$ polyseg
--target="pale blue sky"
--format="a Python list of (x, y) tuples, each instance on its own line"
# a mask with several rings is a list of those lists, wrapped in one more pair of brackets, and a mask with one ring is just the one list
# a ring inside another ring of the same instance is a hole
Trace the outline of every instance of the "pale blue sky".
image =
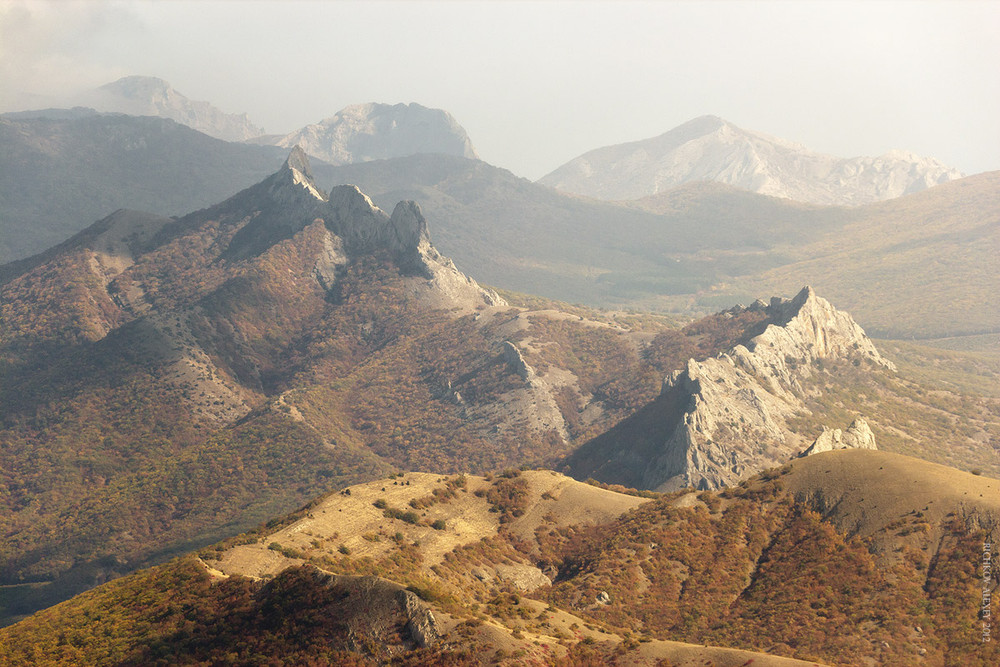
[(895, 147), (934, 157), (971, 174), (1000, 167), (1000, 2), (421, 2), (138, 2), (31, 2), (0, 0), (0, 110), (37, 108), (57, 97), (132, 74), (159, 75), (188, 97), (209, 101), (228, 112), (246, 112), (270, 133), (287, 132), (359, 102), (414, 102), (449, 110), (468, 131), (483, 160), (535, 179), (590, 148), (658, 135), (700, 114), (716, 114), (742, 127), (799, 142), (812, 149), (843, 156), (877, 155)]

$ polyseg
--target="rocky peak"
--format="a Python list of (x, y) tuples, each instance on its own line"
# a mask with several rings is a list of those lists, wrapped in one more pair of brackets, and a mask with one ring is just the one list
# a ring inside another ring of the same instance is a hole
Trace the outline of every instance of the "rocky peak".
[(174, 93), (175, 91), (166, 80), (158, 77), (150, 76), (130, 75), (101, 86), (102, 90), (112, 91), (125, 97), (134, 98), (146, 98), (163, 97)]
[(300, 147), (295, 147), (281, 169), (263, 182), (246, 190), (207, 212), (195, 213), (195, 220), (220, 214), (234, 220), (250, 220), (236, 232), (223, 256), (228, 260), (237, 260), (261, 254), (277, 243), (290, 238), (314, 222), (321, 221), (327, 230), (317, 257), (314, 275), (323, 289), (329, 291), (336, 283), (337, 273), (358, 257), (376, 252), (386, 252), (405, 276), (424, 280), (435, 296), (435, 305), (445, 307), (504, 304), (503, 300), (493, 291), (484, 289), (457, 269), (451, 260), (441, 255), (431, 244), (426, 220), (415, 201), (399, 201), (390, 217), (355, 185), (338, 185), (326, 194), (315, 184), (307, 155)]
[(282, 167), (300, 175), (300, 177), (313, 183), (314, 179), (310, 162), (306, 153), (300, 146), (296, 145), (291, 150), (288, 157)]
[(349, 253), (358, 254), (381, 250), (389, 251), (402, 269), (430, 277), (426, 254), (431, 247), (426, 222), (417, 204), (411, 201), (402, 201), (397, 204), (391, 216), (374, 204), (370, 198), (354, 185), (342, 185), (331, 189), (325, 217), (328, 229), (342, 238)]
[(327, 195), (319, 188), (314, 179), (310, 163), (306, 154), (299, 146), (295, 146), (291, 152), (280, 170), (274, 175), (270, 195), (274, 197), (283, 198), (280, 194), (283, 188), (290, 188), (295, 191), (303, 190), (316, 200), (321, 201), (327, 201)]
[[(740, 478), (766, 468), (782, 464), (798, 455), (807, 443), (788, 427), (788, 419), (805, 412), (805, 381), (820, 370), (818, 359), (842, 359), (891, 371), (895, 368), (879, 354), (860, 326), (848, 314), (838, 310), (807, 286), (791, 299), (774, 298), (767, 304), (758, 302), (748, 308), (768, 313), (765, 330), (717, 357), (700, 361), (689, 359), (686, 369), (676, 372), (664, 382), (661, 395), (664, 404), (683, 406), (657, 456), (642, 473), (641, 481), (646, 488), (671, 489), (684, 487), (717, 488), (736, 483)], [(819, 448), (848, 446), (874, 448), (874, 438), (866, 422), (859, 418), (846, 432), (834, 431), (820, 437)]]
[(416, 247), (423, 243), (429, 242), (429, 235), (427, 229), (427, 223), (418, 205), (411, 200), (397, 202), (390, 219), (390, 224), (399, 243), (409, 247)]
[[(836, 309), (825, 299), (818, 296), (811, 287), (806, 286), (791, 300), (774, 297), (763, 309), (769, 316), (766, 328), (743, 345), (737, 345), (729, 353), (736, 364), (761, 377), (770, 379), (771, 388), (781, 387), (798, 388), (799, 380), (810, 375), (810, 365), (818, 359), (837, 357), (847, 357), (864, 360), (893, 371), (895, 365), (882, 357), (864, 331), (848, 313)], [(748, 309), (761, 309), (760, 301)]]
[(354, 253), (369, 252), (382, 245), (387, 245), (386, 241), (389, 216), (372, 202), (356, 185), (341, 185), (331, 189), (324, 217), (330, 231), (343, 238), (348, 251)]

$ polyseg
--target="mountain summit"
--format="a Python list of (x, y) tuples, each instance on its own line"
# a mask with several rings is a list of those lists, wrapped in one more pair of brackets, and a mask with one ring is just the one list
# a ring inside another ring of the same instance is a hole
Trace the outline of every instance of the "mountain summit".
[(333, 116), (317, 123), (309, 125), (282, 137), (266, 137), (259, 139), (257, 143), (270, 143), (287, 148), (298, 145), (311, 155), (337, 165), (407, 156), (422, 153), (438, 153), (470, 158), (478, 157), (466, 132), (450, 114), (443, 110), (427, 108), (415, 103), (395, 105), (368, 103), (346, 107)]
[(264, 130), (252, 124), (246, 114), (228, 114), (207, 102), (192, 100), (177, 91), (164, 79), (146, 76), (128, 76), (100, 87), (84, 95), (77, 103), (92, 107), (100, 111), (125, 113), (131, 115), (165, 117), (219, 139), (230, 141), (244, 141), (261, 135)]
[(961, 173), (931, 158), (925, 158), (901, 151), (891, 151), (879, 157), (841, 158), (813, 152), (798, 144), (756, 132), (742, 129), (716, 116), (701, 116), (654, 138), (596, 149), (576, 158), (540, 179), (539, 183), (564, 191), (606, 200), (625, 200), (646, 197), (690, 181), (716, 181), (756, 193), (823, 205), (858, 205), (891, 199), (962, 177)]
[[(807, 443), (788, 423), (808, 411), (803, 398), (809, 394), (816, 377), (829, 372), (824, 368), (845, 362), (872, 372), (895, 371), (895, 365), (882, 357), (860, 326), (849, 316), (805, 286), (793, 299), (772, 298), (769, 304), (759, 300), (748, 307), (738, 306), (722, 314), (729, 320), (751, 322), (741, 342), (721, 354), (701, 360), (691, 359), (664, 381), (660, 397), (640, 413), (583, 446), (568, 459), (569, 469), (578, 478), (614, 479), (635, 487), (670, 491), (689, 486), (704, 489), (715, 489), (736, 484), (741, 478), (795, 458)], [(842, 439), (839, 428), (808, 452), (850, 447), (877, 448), (866, 421), (858, 419), (847, 429), (851, 437)]]

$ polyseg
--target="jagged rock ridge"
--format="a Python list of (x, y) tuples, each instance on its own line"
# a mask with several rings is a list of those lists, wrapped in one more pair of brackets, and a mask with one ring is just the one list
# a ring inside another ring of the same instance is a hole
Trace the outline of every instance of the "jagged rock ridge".
[[(713, 489), (734, 484), (744, 477), (795, 458), (810, 442), (787, 426), (790, 418), (808, 412), (804, 400), (807, 390), (806, 381), (820, 371), (824, 359), (847, 359), (894, 371), (894, 364), (884, 359), (854, 320), (806, 287), (791, 300), (773, 298), (769, 304), (759, 301), (747, 308), (739, 307), (727, 311), (734, 316), (748, 310), (767, 314), (763, 331), (717, 357), (701, 360), (689, 359), (686, 369), (674, 372), (663, 384), (660, 399), (649, 408), (646, 418), (659, 422), (663, 437), (639, 454), (614, 430), (585, 445), (568, 463), (576, 476), (615, 477), (639, 487), (662, 490), (690, 487)], [(831, 447), (861, 446), (875, 449), (868, 423), (858, 419)], [(604, 449), (603, 461), (593, 453)]]
[(92, 107), (100, 111), (125, 113), (132, 115), (147, 115), (168, 118), (219, 139), (230, 141), (243, 141), (263, 135), (263, 130), (252, 123), (246, 114), (232, 114), (226, 113), (207, 102), (192, 100), (177, 91), (163, 79), (146, 76), (128, 76), (103, 86), (82, 96), (76, 103)]
[(568, 192), (609, 200), (636, 199), (656, 194), (689, 181), (716, 181), (761, 194), (824, 205), (858, 205), (891, 199), (962, 177), (960, 172), (935, 160), (903, 151), (891, 151), (879, 157), (841, 158), (812, 152), (800, 145), (760, 133), (741, 129), (716, 116), (702, 116), (657, 137), (596, 149), (576, 158), (540, 179), (540, 183)]
[(815, 361), (830, 358), (860, 359), (893, 370), (892, 363), (882, 358), (857, 322), (806, 287), (792, 300), (773, 298), (768, 306), (760, 302), (749, 307), (768, 311), (770, 322), (764, 331), (743, 345), (738, 345), (720, 356), (700, 362), (690, 360), (687, 367), (665, 383), (663, 393), (679, 392), (689, 398), (683, 419), (665, 443), (662, 456), (645, 473), (645, 484), (657, 488), (683, 487), (714, 488), (731, 485), (744, 476), (788, 461), (801, 449), (801, 437), (789, 430), (785, 420), (805, 410), (803, 382), (815, 372)]
[(327, 194), (315, 183), (307, 154), (296, 145), (281, 170), (260, 184), (219, 205), (221, 209), (257, 210), (261, 212), (235, 234), (224, 255), (230, 258), (244, 257), (261, 253), (279, 241), (289, 238), (316, 220), (322, 220), (325, 226), (324, 248), (316, 262), (315, 277), (328, 292), (336, 282), (336, 275), (353, 257), (381, 250), (390, 253), (399, 267), (413, 276), (423, 278), (441, 303), (451, 308), (461, 302), (501, 305), (505, 303), (493, 290), (485, 289), (457, 269), (451, 259), (441, 255), (431, 243), (426, 221), (415, 201), (400, 201), (389, 216), (354, 185), (337, 185)]
[(470, 158), (478, 157), (466, 132), (450, 114), (443, 110), (427, 108), (415, 103), (395, 105), (368, 103), (346, 107), (331, 117), (283, 136), (262, 137), (256, 143), (266, 143), (289, 148), (298, 145), (309, 154), (336, 165), (407, 156), (422, 153), (438, 153)]

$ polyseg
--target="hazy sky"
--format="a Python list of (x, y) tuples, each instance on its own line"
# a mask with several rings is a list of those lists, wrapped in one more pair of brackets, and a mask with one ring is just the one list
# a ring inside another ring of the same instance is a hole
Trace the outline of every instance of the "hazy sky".
[(134, 2), (29, 2), (0, 0), (0, 109), (9, 110), (49, 106), (50, 98), (106, 83), (128, 74), (159, 75), (190, 98), (209, 101), (228, 112), (246, 112), (270, 133), (285, 133), (359, 102), (414, 102), (449, 110), (468, 131), (483, 160), (535, 179), (579, 154), (595, 147), (656, 136), (698, 115), (716, 114), (740, 126), (802, 143), (812, 149), (841, 156), (876, 155), (897, 147), (937, 158), (968, 173), (1000, 169), (1000, 2), (418, 2)]

